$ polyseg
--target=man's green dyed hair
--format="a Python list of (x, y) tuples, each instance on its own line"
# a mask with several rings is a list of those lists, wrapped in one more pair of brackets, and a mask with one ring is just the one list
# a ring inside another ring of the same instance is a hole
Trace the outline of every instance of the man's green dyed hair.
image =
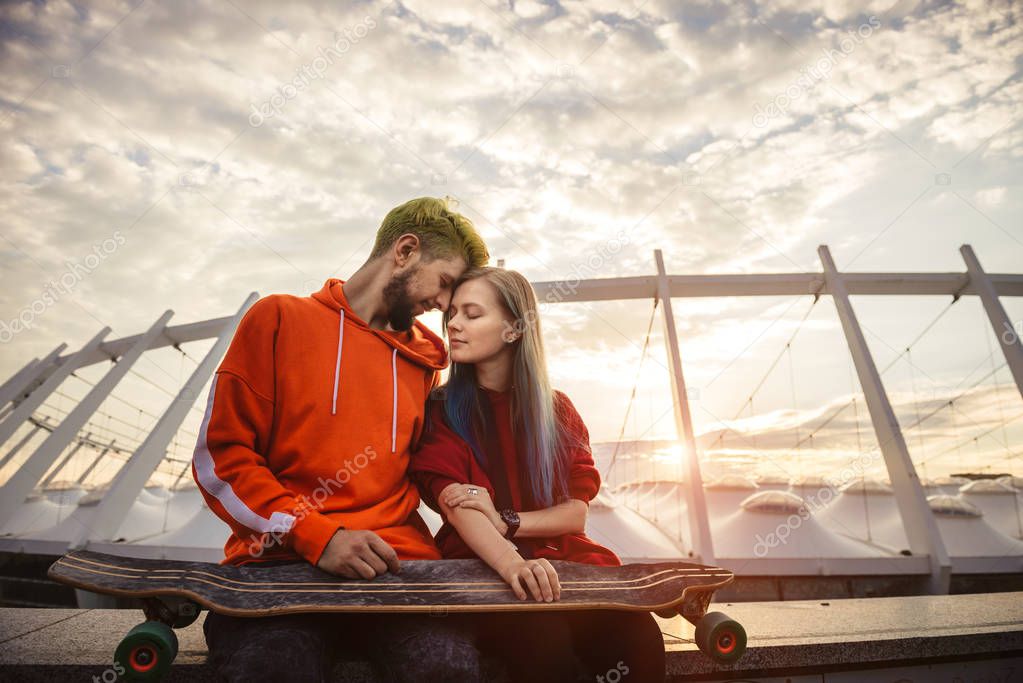
[(419, 237), (424, 261), (428, 262), (438, 258), (448, 259), (458, 255), (463, 256), (469, 269), (487, 265), (489, 255), (486, 245), (468, 218), (450, 209), (447, 200), (430, 197), (423, 197), (411, 200), (391, 210), (384, 219), (377, 233), (376, 242), (369, 258), (375, 258), (384, 254), (402, 234), (414, 234)]

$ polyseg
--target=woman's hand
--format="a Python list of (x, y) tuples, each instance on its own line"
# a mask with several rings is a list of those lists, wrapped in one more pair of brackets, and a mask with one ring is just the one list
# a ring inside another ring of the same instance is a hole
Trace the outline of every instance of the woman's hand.
[(500, 573), (503, 579), (509, 584), (513, 591), (520, 600), (526, 600), (527, 596), (526, 587), (537, 602), (542, 601), (551, 602), (560, 599), (561, 589), (557, 573), (555, 569), (546, 558), (526, 560), (519, 556), (510, 561)]
[(487, 489), (480, 486), (469, 484), (452, 484), (444, 488), (440, 495), (441, 501), (449, 507), (460, 507), (466, 509), (474, 509), (483, 513), (503, 536), (508, 528), (497, 511)]

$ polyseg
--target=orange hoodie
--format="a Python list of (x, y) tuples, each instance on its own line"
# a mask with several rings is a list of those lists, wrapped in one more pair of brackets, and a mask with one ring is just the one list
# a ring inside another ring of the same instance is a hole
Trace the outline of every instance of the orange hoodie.
[(437, 559), (441, 556), (417, 510), (421, 498), (407, 476), (410, 448), (421, 435), (427, 394), (439, 381), (439, 370), (447, 365), (447, 353), (441, 339), (418, 321), (409, 332), (375, 330), (355, 314), (344, 297), (341, 280), (331, 278), (309, 298), (275, 294), (257, 301), (243, 318), (213, 381), (192, 462), (192, 473), (210, 509), (231, 527), (222, 564), (302, 558), (315, 566), (332, 535), (340, 528), (373, 530), (395, 549), (400, 559)]

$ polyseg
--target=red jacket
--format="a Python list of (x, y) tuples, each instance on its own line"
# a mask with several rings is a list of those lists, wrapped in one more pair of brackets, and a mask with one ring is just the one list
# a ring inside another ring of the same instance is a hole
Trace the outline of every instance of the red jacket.
[[(412, 454), (409, 476), (418, 484), (423, 499), (431, 508), (440, 512), (436, 500), (443, 489), (452, 483), (473, 484), (486, 489), (493, 500), (497, 498), (492, 478), (476, 460), (469, 445), (447, 425), (443, 415), (443, 401), (435, 399), (430, 401), (427, 410), (428, 425), (419, 448)], [(568, 397), (560, 392), (555, 392), (556, 413), (560, 429), (568, 430), (580, 445), (571, 451), (568, 472), (568, 492), (570, 497), (589, 503), (596, 495), (600, 486), (600, 476), (592, 457), (587, 429)], [(510, 419), (511, 391), (497, 392), (484, 389), (493, 409), (501, 458), (489, 460), (488, 466), (493, 469), (495, 460), (503, 461), (514, 510), (524, 512), (542, 509), (533, 504)], [(621, 565), (616, 554), (580, 533), (548, 538), (514, 539), (524, 555), (539, 558), (567, 560), (598, 565)], [(445, 558), (476, 558), (476, 554), (466, 545), (453, 527), (446, 520), (434, 539)]]
[(319, 291), (307, 297), (272, 295), (257, 301), (243, 318), (213, 381), (193, 458), (193, 474), (210, 509), (231, 527), (223, 564), (301, 558), (315, 565), (338, 527), (373, 530), (404, 559), (440, 559), (440, 555), (418, 513), (419, 493), (407, 476), (410, 446), (422, 431), (426, 399), (438, 380), (438, 371), (448, 363), (443, 341), (418, 321), (408, 332), (376, 330), (358, 317), (346, 301), (340, 280), (330, 278)]

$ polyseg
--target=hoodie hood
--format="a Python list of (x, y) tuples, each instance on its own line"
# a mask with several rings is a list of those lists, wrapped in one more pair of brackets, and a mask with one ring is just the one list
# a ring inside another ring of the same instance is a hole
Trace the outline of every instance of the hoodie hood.
[(397, 442), (397, 424), (399, 411), (398, 398), (398, 368), (397, 359), (399, 354), (408, 361), (427, 370), (436, 371), (445, 368), (449, 358), (442, 340), (425, 326), (415, 320), (412, 328), (407, 332), (379, 330), (372, 328), (351, 309), (342, 289), (343, 281), (332, 278), (327, 280), (323, 287), (312, 295), (315, 300), (338, 312), (339, 318), (336, 357), (333, 375), (333, 389), (331, 401), (331, 415), (336, 415), (342, 365), (342, 356), (346, 323), (376, 336), (392, 348), (390, 367), (392, 401), (391, 410), (391, 452), (396, 452)]
[(413, 363), (427, 369), (441, 370), (448, 366), (448, 354), (442, 339), (419, 321), (414, 321), (413, 327), (408, 332), (379, 330), (372, 328), (356, 314), (347, 301), (342, 288), (344, 281), (336, 278), (329, 278), (321, 289), (310, 296), (340, 314), (347, 323), (374, 334), (394, 349), (403, 357)]

